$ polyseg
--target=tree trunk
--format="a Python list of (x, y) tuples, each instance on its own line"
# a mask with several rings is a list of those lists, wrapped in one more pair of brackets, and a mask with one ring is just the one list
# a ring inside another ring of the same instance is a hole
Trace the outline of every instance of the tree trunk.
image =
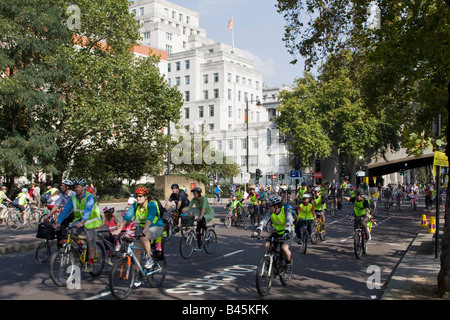
[[(438, 288), (440, 297), (444, 297), (445, 293), (450, 293), (450, 216), (449, 212), (450, 204), (449, 190), (447, 187), (447, 196), (445, 210), (444, 220), (445, 218), (443, 234), (441, 240), (442, 245), (442, 249), (440, 258), (441, 262), (441, 268), (438, 275)], [(449, 127), (450, 121), (447, 121), (447, 127), (446, 138), (447, 136), (446, 155), (449, 156), (450, 154), (450, 149), (449, 142), (450, 144)], [(448, 97), (447, 110), (450, 110), (450, 81), (448, 84)], [(448, 115), (448, 120), (450, 120), (450, 112)]]

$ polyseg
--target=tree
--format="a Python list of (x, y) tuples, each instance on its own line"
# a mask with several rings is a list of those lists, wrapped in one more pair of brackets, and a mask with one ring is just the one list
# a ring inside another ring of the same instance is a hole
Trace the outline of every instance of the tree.
[(50, 120), (58, 113), (58, 109), (61, 105), (61, 94), (58, 89), (70, 71), (65, 63), (64, 48), (70, 38), (70, 34), (65, 26), (60, 23), (61, 9), (51, 5), (50, 1), (38, 0), (22, 1), (6, 0), (0, 3), (0, 55), (0, 71), (2, 75), (0, 82), (0, 168), (7, 174), (11, 190), (14, 186), (15, 177), (30, 173), (37, 173), (40, 169), (51, 172), (55, 171), (52, 161), (59, 148), (55, 141), (58, 135)]
[[(277, 4), (278, 12), (284, 15), (286, 22), (284, 39), (290, 53), (299, 54), (306, 58), (307, 65), (311, 67), (320, 59), (326, 59), (331, 55), (338, 61), (345, 48), (351, 50), (353, 57), (353, 63), (347, 66), (355, 83), (359, 84), (365, 107), (374, 113), (390, 115), (392, 119), (402, 119), (401, 129), (407, 146), (414, 146), (417, 150), (410, 150), (417, 153), (421, 146), (417, 142), (418, 136), (423, 142), (432, 141), (431, 123), (440, 112), (443, 120), (442, 126), (446, 135), (443, 140), (446, 144), (446, 153), (450, 154), (448, 145), (449, 137), (448, 123), (450, 104), (450, 63), (448, 30), (450, 23), (450, 2), (438, 0), (410, 1), (378, 1), (376, 8), (379, 13), (379, 22), (372, 27), (368, 22), (369, 14), (367, 9), (374, 6), (373, 1), (357, 0), (331, 0), (326, 2), (310, 0), (299, 1), (291, 0), (278, 0)], [(438, 286), (441, 295), (450, 291), (450, 199), (447, 195), (444, 232), (441, 259), (441, 268), (438, 278)], [(429, 143), (423, 143), (423, 147), (428, 147)]]

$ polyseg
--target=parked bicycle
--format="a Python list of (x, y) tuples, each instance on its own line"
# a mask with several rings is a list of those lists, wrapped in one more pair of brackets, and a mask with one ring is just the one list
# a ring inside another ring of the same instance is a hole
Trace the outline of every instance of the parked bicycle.
[(134, 245), (134, 240), (138, 240), (143, 235), (137, 235), (134, 239), (125, 234), (121, 236), (122, 247), (121, 249), (122, 255), (119, 260), (114, 263), (109, 278), (109, 287), (112, 294), (115, 298), (120, 300), (125, 299), (129, 296), (134, 286), (137, 276), (140, 282), (145, 278), (151, 287), (155, 288), (161, 286), (166, 276), (167, 268), (167, 264), (164, 252), (164, 246), (165, 240), (162, 241), (162, 252), (160, 256), (156, 254), (154, 243), (151, 244), (151, 257), (154, 262), (153, 266), (149, 269), (144, 268), (141, 264), (133, 250), (140, 250), (142, 259), (147, 259), (145, 249)]
[(207, 230), (201, 230), (200, 239), (200, 247), (198, 244), (196, 232), (194, 230), (195, 221), (193, 216), (181, 216), (182, 231), (183, 230), (179, 245), (179, 249), (181, 256), (185, 259), (189, 259), (192, 255), (195, 249), (199, 250), (203, 248), (207, 254), (212, 254), (215, 250), (217, 246), (217, 235), (214, 229), (216, 225), (211, 225), (207, 226)]
[(276, 238), (272, 236), (266, 238), (257, 236), (256, 239), (270, 241), (269, 251), (259, 260), (256, 272), (256, 288), (258, 293), (262, 296), (266, 296), (270, 291), (274, 277), (278, 276), (282, 285), (287, 286), (291, 280), (292, 276), (293, 260), (291, 260), (291, 268), (286, 268), (287, 261), (284, 259), (281, 253), (281, 245), (286, 241), (281, 238)]
[[(75, 266), (80, 267), (87, 266), (88, 258), (87, 242), (85, 238), (76, 236), (72, 234), (75, 227), (72, 223), (68, 228), (68, 237), (67, 242), (63, 244), (62, 248), (51, 255), (50, 264), (50, 276), (52, 280), (56, 285), (61, 287), (66, 285), (71, 276), (74, 272)], [(100, 241), (96, 241), (96, 251), (94, 261), (94, 269), (89, 273), (93, 276), (99, 276), (103, 270), (105, 263), (105, 255), (106, 257), (105, 249)]]

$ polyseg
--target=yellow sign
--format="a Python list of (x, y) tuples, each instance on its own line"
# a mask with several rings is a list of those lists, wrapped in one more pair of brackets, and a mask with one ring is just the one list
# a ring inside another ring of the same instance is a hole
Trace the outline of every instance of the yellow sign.
[(447, 155), (443, 152), (437, 151), (435, 151), (434, 156), (433, 166), (437, 166), (448, 167), (449, 165), (448, 159)]

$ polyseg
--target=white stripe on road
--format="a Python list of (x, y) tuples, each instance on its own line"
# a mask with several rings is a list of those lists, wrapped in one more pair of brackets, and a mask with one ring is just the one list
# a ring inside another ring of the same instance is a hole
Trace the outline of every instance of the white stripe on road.
[(226, 257), (239, 253), (245, 251), (243, 250), (237, 250), (239, 251), (232, 252), (222, 256), (222, 257)]
[(105, 292), (100, 294), (84, 299), (85, 300), (93, 300), (106, 296), (111, 295), (111, 292)]

